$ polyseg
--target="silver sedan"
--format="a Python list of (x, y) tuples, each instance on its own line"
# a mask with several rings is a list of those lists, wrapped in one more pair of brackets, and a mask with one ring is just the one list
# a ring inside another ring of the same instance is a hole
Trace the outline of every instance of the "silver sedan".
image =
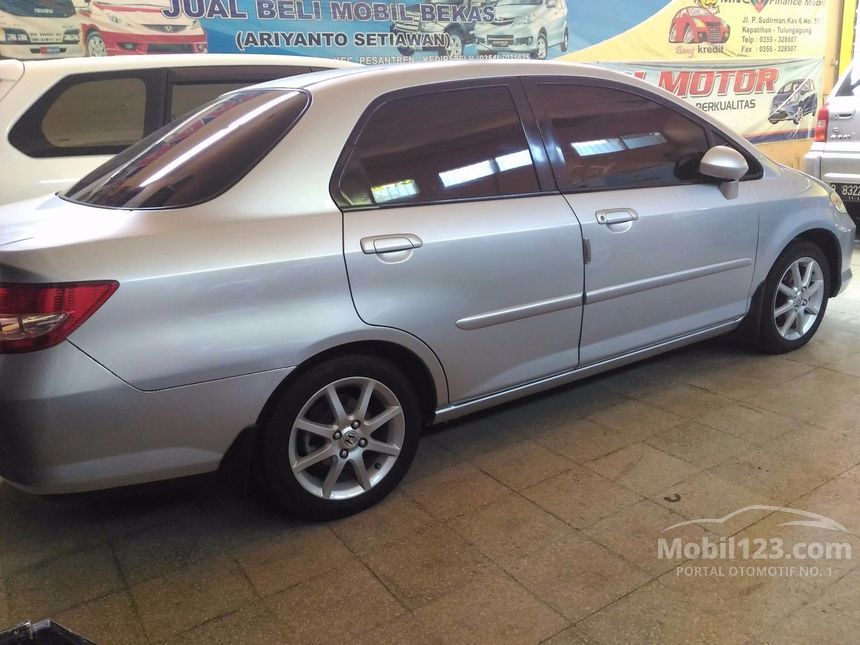
[(593, 67), (551, 63), (499, 61), (334, 70), (233, 91), (142, 140), (59, 195), (0, 208), (0, 473), (14, 484), (41, 494), (106, 488), (216, 470), (232, 447), (240, 445), (284, 509), (308, 517), (331, 518), (362, 510), (390, 492), (409, 468), (423, 427), (720, 334), (735, 331), (768, 352), (794, 351), (814, 336), (828, 304), (849, 282), (854, 227), (840, 199), (826, 184), (773, 162), (707, 115), (642, 81)]

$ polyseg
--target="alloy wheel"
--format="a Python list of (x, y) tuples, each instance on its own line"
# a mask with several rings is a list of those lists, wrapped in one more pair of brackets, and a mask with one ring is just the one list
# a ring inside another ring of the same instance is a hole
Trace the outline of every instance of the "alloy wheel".
[(781, 278), (775, 294), (773, 306), (773, 316), (777, 331), (784, 339), (792, 341), (801, 338), (812, 328), (819, 316), (824, 297), (824, 275), (821, 267), (816, 260), (810, 257), (801, 257), (793, 262), (786, 270)]
[(393, 392), (383, 383), (367, 377), (352, 377), (333, 382), (320, 389), (304, 404), (293, 425), (289, 442), (289, 463), (294, 477), (305, 490), (318, 497), (328, 500), (341, 500), (357, 497), (380, 483), (391, 470), (397, 460), (404, 442), (406, 423), (402, 406)]
[(102, 57), (107, 56), (107, 51), (105, 43), (99, 34), (91, 34), (87, 40), (87, 52), (89, 56), (96, 57)]
[(447, 57), (451, 59), (458, 59), (463, 57), (463, 41), (460, 35), (453, 33), (449, 33), (449, 43), (446, 52)]

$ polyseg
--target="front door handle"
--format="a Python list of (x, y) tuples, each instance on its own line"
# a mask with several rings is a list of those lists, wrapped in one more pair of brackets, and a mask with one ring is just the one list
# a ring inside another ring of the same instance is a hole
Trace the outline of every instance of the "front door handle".
[(856, 112), (853, 110), (851, 110), (847, 112), (834, 112), (831, 116), (835, 119), (840, 120), (844, 120), (852, 118)]
[(639, 216), (637, 212), (632, 209), (608, 209), (595, 212), (597, 223), (604, 225), (610, 225), (623, 223), (638, 220)]
[(388, 253), (392, 252), (416, 249), (423, 246), (423, 241), (417, 236), (413, 234), (399, 234), (395, 235), (387, 235), (366, 237), (361, 239), (360, 244), (363, 253), (370, 254)]

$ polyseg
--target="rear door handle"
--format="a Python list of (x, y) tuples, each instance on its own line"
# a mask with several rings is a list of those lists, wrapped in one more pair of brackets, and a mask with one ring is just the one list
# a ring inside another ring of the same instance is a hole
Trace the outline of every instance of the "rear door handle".
[(423, 241), (417, 236), (413, 234), (399, 234), (395, 235), (387, 235), (366, 237), (361, 239), (360, 244), (363, 253), (368, 254), (374, 254), (385, 253), (415, 249), (423, 246)]
[(597, 211), (595, 214), (597, 222), (603, 225), (610, 225), (634, 221), (638, 219), (639, 217), (638, 213), (632, 209), (608, 209)]

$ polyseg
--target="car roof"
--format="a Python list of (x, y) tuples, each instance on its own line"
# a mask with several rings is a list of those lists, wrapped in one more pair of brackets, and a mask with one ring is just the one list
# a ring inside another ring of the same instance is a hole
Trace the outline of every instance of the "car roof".
[(564, 76), (591, 78), (619, 81), (646, 88), (651, 92), (661, 92), (654, 85), (628, 75), (595, 65), (589, 64), (548, 61), (503, 60), (490, 61), (454, 61), (407, 63), (334, 69), (264, 82), (254, 87), (273, 89), (307, 89), (311, 91), (341, 85), (346, 87), (354, 83), (373, 85), (377, 92), (386, 92), (402, 88), (442, 82), (518, 76)]
[(21, 61), (25, 73), (54, 73), (59, 76), (78, 73), (158, 68), (164, 67), (237, 66), (259, 65), (278, 66), (302, 66), (330, 68), (360, 67), (357, 63), (325, 58), (288, 55), (266, 54), (153, 54), (145, 56), (88, 57)]

